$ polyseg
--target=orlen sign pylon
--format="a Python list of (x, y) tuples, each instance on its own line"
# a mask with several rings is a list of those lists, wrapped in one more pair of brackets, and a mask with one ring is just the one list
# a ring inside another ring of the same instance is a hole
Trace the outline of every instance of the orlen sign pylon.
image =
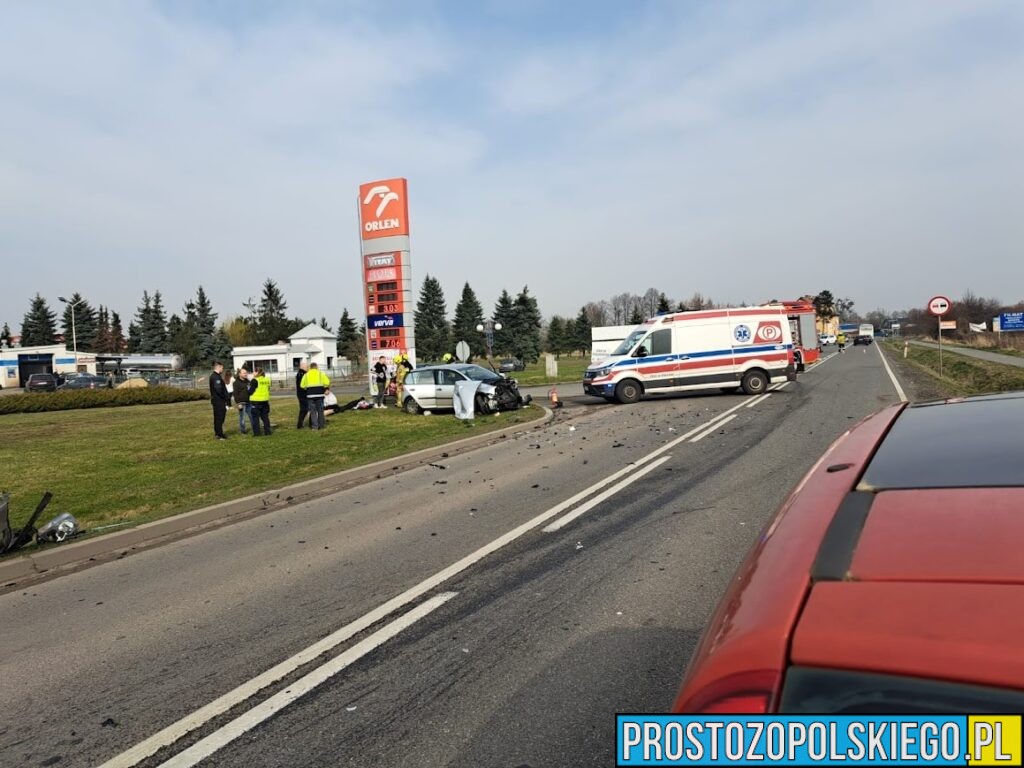
[(389, 359), (404, 350), (415, 365), (414, 311), (408, 218), (407, 181), (403, 178), (370, 182), (360, 185), (358, 202), (361, 251), (368, 358), (371, 362), (383, 354)]

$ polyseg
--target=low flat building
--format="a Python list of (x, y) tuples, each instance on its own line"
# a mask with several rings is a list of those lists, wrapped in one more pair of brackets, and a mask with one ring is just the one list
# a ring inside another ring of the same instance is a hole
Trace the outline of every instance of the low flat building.
[(29, 376), (34, 373), (67, 374), (77, 372), (96, 373), (96, 354), (79, 350), (77, 356), (63, 344), (54, 344), (30, 347), (0, 347), (0, 387), (7, 389), (23, 387)]
[(271, 345), (235, 347), (232, 351), (232, 362), (234, 370), (244, 367), (251, 372), (260, 367), (272, 378), (279, 378), (298, 369), (303, 361), (315, 363), (330, 375), (346, 376), (351, 375), (351, 362), (346, 358), (337, 356), (337, 341), (335, 335), (312, 322), (290, 336), (288, 340)]

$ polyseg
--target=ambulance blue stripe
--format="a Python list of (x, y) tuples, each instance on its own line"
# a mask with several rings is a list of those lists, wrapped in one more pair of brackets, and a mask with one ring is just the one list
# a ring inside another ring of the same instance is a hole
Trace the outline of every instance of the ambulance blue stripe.
[(768, 352), (784, 351), (792, 348), (792, 345), (764, 345), (753, 347), (746, 347), (730, 349), (687, 353), (680, 353), (672, 355), (650, 356), (641, 358), (622, 360), (614, 363), (612, 367), (629, 367), (637, 365), (645, 365), (668, 361), (670, 357), (678, 360), (682, 354), (691, 359), (721, 356), (737, 356)]

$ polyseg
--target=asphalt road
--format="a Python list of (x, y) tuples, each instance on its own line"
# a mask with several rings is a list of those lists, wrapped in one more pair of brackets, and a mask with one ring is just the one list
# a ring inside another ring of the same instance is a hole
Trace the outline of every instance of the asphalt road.
[[(831, 356), (794, 383), (757, 401), (738, 395), (679, 396), (619, 407), (571, 393), (554, 422), (469, 454), (34, 585), (0, 595), (0, 765), (51, 766), (137, 765), (297, 766), (613, 766), (614, 713), (666, 710), (701, 631), (737, 564), (777, 505), (828, 445), (858, 419), (897, 398), (874, 347)], [(323, 655), (296, 659), (282, 679), (259, 692), (244, 690), (211, 720), (198, 710), (335, 632), (338, 643)], [(124, 753), (177, 723), (184, 736), (142, 762)], [(574, 511), (583, 513), (551, 533), (543, 529)]]
[[(967, 356), (987, 361), (1018, 367), (1024, 367), (1024, 358), (1000, 353), (963, 347), (955, 345), (943, 344), (942, 348), (944, 352)], [(938, 343), (926, 342), (913, 339), (910, 343), (918, 346), (939, 349)]]

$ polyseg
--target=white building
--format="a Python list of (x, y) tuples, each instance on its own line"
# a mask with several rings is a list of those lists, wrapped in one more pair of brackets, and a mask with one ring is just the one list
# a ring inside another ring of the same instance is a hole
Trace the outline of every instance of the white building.
[(79, 350), (77, 354), (77, 364), (74, 352), (68, 350), (64, 344), (42, 345), (44, 346), (0, 348), (0, 388), (14, 388), (23, 387), (29, 376), (34, 373), (67, 374), (77, 372), (96, 373), (96, 358), (94, 354)]
[(251, 372), (260, 367), (273, 379), (275, 374), (286, 374), (297, 370), (302, 361), (316, 363), (320, 369), (342, 376), (351, 375), (351, 362), (346, 358), (338, 358), (336, 336), (315, 324), (311, 323), (290, 336), (287, 342), (279, 342), (273, 345), (237, 347), (232, 350), (233, 370), (244, 367)]

